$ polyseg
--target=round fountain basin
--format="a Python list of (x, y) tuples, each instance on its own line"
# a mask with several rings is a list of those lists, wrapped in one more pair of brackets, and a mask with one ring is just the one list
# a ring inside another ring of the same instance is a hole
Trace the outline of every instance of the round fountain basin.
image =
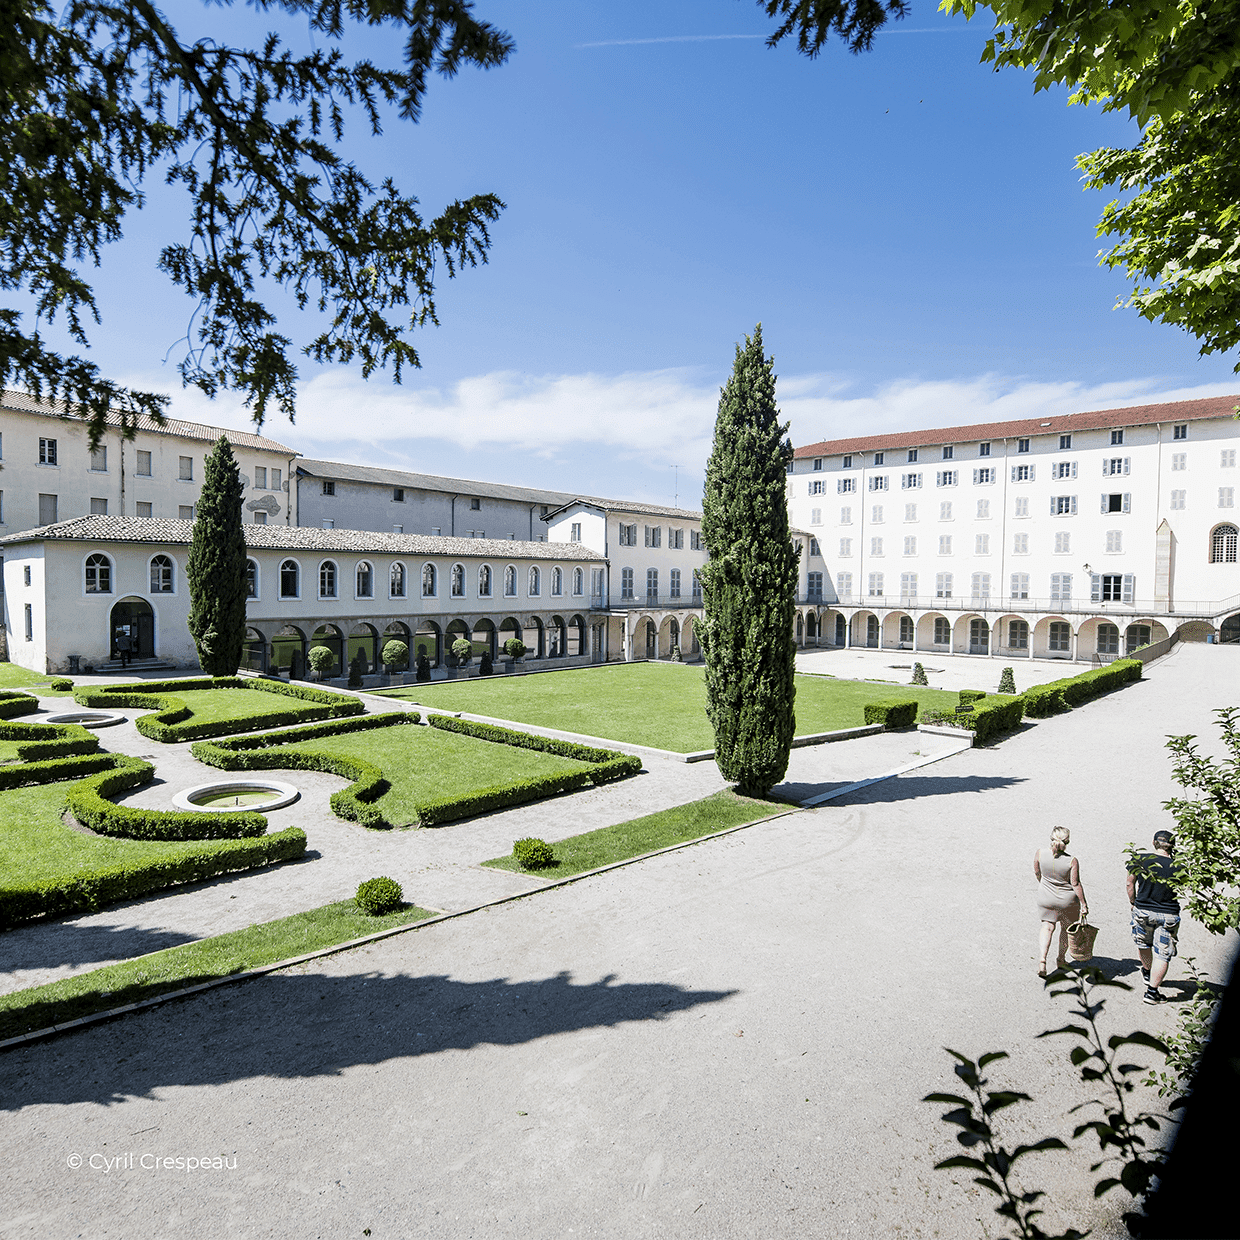
[(50, 724), (75, 724), (92, 729), (106, 728), (126, 722), (127, 716), (113, 712), (88, 710), (55, 713), (45, 717), (42, 722)]
[(299, 791), (295, 786), (282, 782), (263, 780), (225, 780), (198, 785), (184, 790), (173, 798), (173, 806), (179, 810), (203, 812), (256, 811), (269, 811), (287, 806), (298, 799)]

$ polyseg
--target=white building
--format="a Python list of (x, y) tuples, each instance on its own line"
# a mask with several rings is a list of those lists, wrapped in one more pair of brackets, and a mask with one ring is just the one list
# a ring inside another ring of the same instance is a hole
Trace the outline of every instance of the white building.
[(1107, 659), (1177, 631), (1185, 638), (1240, 639), (1240, 564), (1237, 559), (1240, 424), (1234, 416), (1240, 396), (1051, 417), (824, 441), (797, 448), (788, 483), (792, 522), (815, 537), (825, 555), (822, 602), (800, 608), (799, 622), (816, 628), (825, 644), (1021, 657)]

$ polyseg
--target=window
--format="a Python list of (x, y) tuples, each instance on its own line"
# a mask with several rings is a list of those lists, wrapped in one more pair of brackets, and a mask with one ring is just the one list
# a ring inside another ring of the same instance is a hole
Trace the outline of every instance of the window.
[(1054, 550), (1056, 554), (1070, 554), (1071, 550), (1071, 536), (1069, 532), (1065, 531), (1060, 531), (1055, 533)]
[[(335, 519), (325, 518), (321, 522), (321, 528), (326, 530), (335, 529)], [(433, 531), (437, 533), (439, 531)]]
[(849, 599), (852, 595), (852, 573), (839, 573), (836, 578), (837, 596), (841, 599)]
[(24, 605), (24, 635), (26, 641), (33, 641), (33, 624), (32, 605), (28, 603)]
[(619, 531), (618, 541), (621, 546), (636, 546), (636, 524), (622, 524), (618, 527)]
[[(572, 583), (572, 594), (575, 596), (582, 596), (584, 589), (584, 571), (579, 567), (574, 569)], [(673, 574), (676, 591), (676, 597), (679, 597), (679, 588), (680, 570), (673, 570)]]
[(841, 494), (854, 492), (856, 489), (856, 479), (849, 477), (837, 479), (837, 493)]
[(1023, 496), (1015, 498), (1014, 507), (1014, 516), (1020, 518), (1027, 518), (1029, 515), (1029, 501), (1028, 497)]
[(1183, 440), (1187, 439), (1187, 432), (1188, 428), (1187, 424), (1178, 424), (1173, 427), (1173, 440)]
[(480, 497), (470, 497), (470, 511), (480, 511), (481, 502)]
[(648, 568), (646, 575), (646, 597), (648, 602), (657, 602), (659, 597), (658, 590), (658, 570), (654, 568)]
[(321, 493), (325, 496), (333, 496), (336, 494), (335, 487), (335, 480), (331, 479), (324, 479), (322, 482)]
[(39, 438), (39, 465), (57, 466), (57, 440), (53, 438)]
[(915, 522), (917, 519), (917, 504), (905, 504), (905, 516), (904, 518), (906, 522)]
[(917, 540), (915, 536), (906, 536), (904, 540), (904, 555), (909, 556), (915, 556), (917, 553)]
[(918, 460), (919, 450), (915, 448), (907, 450), (907, 463), (916, 463)]
[(692, 596), (695, 601), (700, 602), (702, 595), (702, 590), (701, 581), (697, 570), (693, 570), (692, 579)]
[(883, 556), (883, 539), (880, 537), (871, 538), (871, 554), (875, 556)]
[(167, 555), (156, 555), (150, 562), (150, 593), (172, 593), (174, 589), (173, 562)]
[(1211, 536), (1210, 553), (1209, 563), (1237, 563), (1238, 542), (1237, 527), (1229, 523), (1216, 527)]
[(622, 599), (634, 599), (634, 570), (631, 568), (623, 568), (621, 575), (621, 595)]
[(662, 542), (662, 526), (644, 526), (645, 538), (645, 546), (648, 548), (657, 548), (661, 546)]
[(1233, 449), (1226, 449), (1221, 450), (1220, 467), (1227, 468), (1235, 467), (1236, 463), (1236, 451)]
[(850, 454), (842, 456), (842, 468), (849, 469), (853, 467), (853, 456)]
[(267, 471), (265, 467), (254, 467), (254, 488), (263, 490), (267, 489)]
[(816, 538), (811, 537), (809, 541), (809, 555), (812, 557), (821, 557), (821, 552), (819, 543)]
[(980, 533), (975, 535), (975, 555), (989, 555), (989, 534), (984, 534)]
[(825, 484), (823, 480), (819, 479), (814, 479), (808, 485), (808, 494), (813, 495), (823, 494), (825, 491)]
[(950, 645), (951, 636), (949, 622), (943, 617), (936, 617), (934, 623), (934, 643), (937, 645)]
[(673, 599), (679, 599), (681, 596), (681, 570), (677, 569), (671, 569), (669, 575), (669, 597)]
[(1130, 592), (1128, 598), (1124, 597), (1125, 593), (1124, 584), (1126, 576), (1119, 574), (1094, 574), (1091, 580), (1091, 601), (1131, 601)]
[(901, 475), (902, 483), (902, 489), (917, 489), (921, 487), (922, 483), (922, 475), (919, 473), (909, 473)]
[(1013, 535), (1013, 554), (1029, 554), (1029, 535), (1026, 533), (1018, 533)]
[(704, 544), (702, 543), (700, 531), (696, 530), (690, 530), (690, 550), (699, 551), (704, 549)]
[(953, 597), (953, 575), (950, 573), (938, 573), (936, 576), (936, 597), (943, 598), (949, 598)]
[(1008, 648), (1023, 650), (1028, 648), (1029, 631), (1027, 622), (1022, 620), (1010, 620), (1008, 627)]
[(258, 511), (253, 514), (253, 523), (258, 524), (267, 524), (268, 514), (264, 511)]
[(958, 471), (954, 470), (947, 470), (936, 472), (936, 485), (940, 487), (956, 486), (958, 481)]
[(1221, 508), (1230, 508), (1234, 506), (1234, 488), (1228, 487), (1220, 487), (1218, 493), (1218, 506)]
[(107, 498), (92, 497), (90, 500), (90, 515), (107, 515), (108, 509), (108, 502)]
[(668, 533), (668, 545), (669, 549), (681, 550), (684, 546), (684, 532), (683, 528), (674, 529), (669, 526)]
[(581, 522), (571, 523), (570, 530), (570, 542), (580, 543), (581, 539)]
[(1071, 434), (1063, 434), (1059, 436), (1059, 448), (1061, 451), (1066, 450), (1070, 450), (1072, 446), (1072, 438)]
[(484, 565), (479, 568), (478, 579), (478, 593), (479, 597), (488, 598), (492, 596), (492, 571), (489, 566)]
[(270, 490), (282, 490), (281, 475), (281, 470), (274, 468), (270, 470)]
[(1051, 515), (1076, 515), (1077, 509), (1076, 496), (1052, 496), (1050, 501), (1051, 507)]
[(1048, 649), (1052, 652), (1071, 652), (1071, 626), (1064, 622), (1052, 622), (1049, 627)]
[(1101, 512), (1105, 513), (1130, 512), (1131, 508), (1131, 493), (1104, 493), (1101, 497)]
[(953, 519), (952, 508), (952, 503), (949, 501), (940, 503), (940, 521), (949, 521)]
[(996, 480), (996, 473), (995, 469), (989, 467), (973, 469), (973, 479), (974, 485), (980, 485), (993, 484)]
[(1126, 653), (1130, 655), (1136, 650), (1151, 643), (1151, 625), (1129, 625), (1125, 634)]
[(552, 569), (551, 576), (551, 594), (554, 596), (562, 596), (563, 592), (563, 574), (560, 568), (557, 566)]
[(876, 452), (874, 455), (874, 466), (882, 466), (884, 463), (884, 452)]
[(876, 505), (872, 507), (872, 515), (871, 517), (872, 523), (883, 523), (884, 519), (884, 510), (882, 505)]
[(888, 488), (888, 475), (871, 475), (869, 479), (869, 489), (871, 492), (880, 491), (886, 491)]
[(954, 456), (954, 447), (949, 445), (942, 447), (942, 460), (952, 460)]
[(280, 594), (282, 598), (297, 598), (299, 594), (299, 568), (296, 562), (292, 560), (286, 560), (281, 564), (280, 573)]
[(882, 597), (884, 594), (884, 575), (881, 573), (870, 573), (868, 580), (868, 594), (872, 597)]
[(817, 526), (822, 524), (821, 508), (815, 508), (811, 510), (811, 525)]
[(1106, 531), (1106, 553), (1122, 553), (1122, 531)]
[(1186, 491), (1182, 490), (1172, 490), (1170, 493), (1170, 508), (1173, 510), (1183, 510), (1185, 507)]
[(990, 500), (977, 500), (977, 507), (976, 518), (985, 520), (990, 518)]
[(258, 598), (258, 567), (256, 561), (247, 558), (245, 575), (246, 579), (246, 598)]
[(1010, 597), (1015, 600), (1023, 600), (1029, 598), (1029, 574), (1023, 573), (1015, 573), (1011, 575), (1010, 584), (1011, 589)]
[(357, 598), (372, 598), (374, 576), (371, 564), (365, 561), (357, 563), (355, 578), (356, 594)]
[(505, 586), (504, 591), (505, 597), (515, 597), (517, 593), (517, 581), (516, 570), (514, 566), (508, 566), (505, 570)]
[(813, 458), (812, 470), (819, 471), (823, 469), (823, 462), (822, 458)]
[(1173, 453), (1171, 457), (1171, 469), (1176, 472), (1186, 470), (1187, 466), (1187, 453)]
[(90, 593), (112, 593), (111, 578), (111, 561), (103, 554), (92, 554), (85, 560), (85, 592)]
[(1124, 442), (1124, 429), (1120, 428), (1111, 430), (1110, 443), (1113, 445), (1122, 445)]
[(178, 480), (193, 481), (193, 458), (188, 456), (179, 456)]
[(909, 601), (915, 599), (917, 595), (918, 574), (914, 572), (901, 573), (901, 585), (900, 590), (902, 601)]
[(39, 525), (44, 526), (56, 523), (58, 516), (58, 497), (54, 494), (39, 494)]
[(952, 536), (948, 535), (940, 535), (939, 540), (939, 555), (948, 555), (952, 554)]
[(90, 470), (96, 472), (107, 472), (107, 449), (104, 444), (90, 451)]
[(990, 573), (973, 573), (972, 578), (971, 598), (975, 600), (990, 599)]
[(1051, 467), (1051, 475), (1052, 479), (1062, 479), (1076, 477), (1077, 471), (1075, 461), (1054, 462)]
[(535, 597), (540, 594), (541, 584), (541, 578), (540, 569), (536, 566), (531, 566), (528, 573), (528, 596)]
[(437, 593), (437, 574), (435, 566), (427, 562), (422, 569), (422, 597), (435, 597)]
[(31, 586), (32, 582), (32, 571), (30, 565), (25, 565), (23, 570), (24, 578), (24, 585), (27, 587)]
[(1021, 438), (1017, 440), (1017, 452), (1021, 454), (1029, 453), (1030, 449), (1030, 440), (1027, 438)]
[(328, 560), (321, 563), (320, 567), (319, 598), (333, 598), (337, 596), (337, 565), (332, 561)]
[(1127, 475), (1129, 472), (1130, 458), (1124, 457), (1109, 458), (1104, 460), (1102, 471), (1104, 476), (1112, 476), (1122, 474)]
[(1011, 467), (1011, 481), (1016, 482), (1029, 482), (1034, 480), (1034, 466), (1027, 464), (1022, 464)]
[(402, 487), (393, 487), (392, 494), (392, 502), (402, 503), (405, 502), (405, 489)]
[(839, 544), (839, 555), (843, 558), (848, 558), (852, 556), (852, 539), (848, 538), (842, 538)]
[(991, 444), (988, 442), (983, 442), (978, 445), (978, 453), (979, 457), (989, 457), (991, 454)]
[(152, 455), (150, 451), (138, 450), (136, 454), (136, 466), (135, 471), (137, 476), (143, 476), (148, 477), (152, 476)]
[(1064, 573), (1052, 574), (1050, 595), (1052, 600), (1066, 602), (1071, 600), (1072, 575)]
[(404, 598), (406, 594), (406, 571), (403, 563), (395, 562), (390, 566), (389, 577), (389, 598)]

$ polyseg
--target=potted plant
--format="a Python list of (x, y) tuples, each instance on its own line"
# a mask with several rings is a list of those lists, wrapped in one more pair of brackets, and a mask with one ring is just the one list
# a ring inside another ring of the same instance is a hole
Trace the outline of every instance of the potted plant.
[(389, 678), (404, 672), (409, 667), (409, 649), (407, 643), (394, 639), (387, 642), (382, 649), (381, 656), (386, 667)]

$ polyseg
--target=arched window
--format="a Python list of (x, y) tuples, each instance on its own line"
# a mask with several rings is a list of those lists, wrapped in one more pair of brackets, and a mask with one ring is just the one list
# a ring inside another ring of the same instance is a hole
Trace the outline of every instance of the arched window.
[(529, 587), (528, 592), (531, 597), (538, 596), (540, 593), (541, 580), (539, 567), (532, 565), (529, 571), (528, 583)]
[(256, 562), (251, 559), (247, 559), (246, 564), (246, 594), (247, 598), (258, 598), (258, 567)]
[(515, 597), (517, 593), (517, 578), (515, 566), (506, 566), (505, 573), (505, 587), (504, 592), (506, 597)]
[(332, 561), (323, 561), (320, 567), (320, 580), (319, 597), (324, 598), (334, 598), (337, 594), (337, 571), (336, 564)]
[(479, 582), (478, 589), (479, 597), (491, 597), (492, 591), (492, 572), (490, 566), (484, 565), (479, 568)]
[(297, 598), (299, 594), (299, 567), (294, 560), (285, 560), (280, 566), (280, 594), (282, 598)]
[(422, 572), (422, 593), (423, 597), (435, 597), (437, 591), (436, 574), (436, 570), (433, 564), (428, 563), (424, 565)]
[(391, 565), (389, 585), (389, 593), (391, 598), (403, 598), (406, 594), (406, 572), (405, 567), (402, 563), (396, 562)]
[(92, 554), (85, 560), (85, 590), (89, 593), (112, 593), (112, 588), (111, 576), (112, 570), (111, 562), (107, 556), (100, 554)]
[(562, 571), (558, 566), (552, 569), (551, 580), (551, 594), (555, 596), (560, 596), (563, 592), (563, 576)]
[(464, 566), (458, 563), (452, 566), (451, 573), (451, 583), (450, 588), (452, 597), (464, 597), (465, 592), (464, 585)]
[(573, 589), (572, 591), (574, 596), (582, 596), (584, 588), (584, 573), (582, 568), (579, 567), (574, 569), (573, 576)]
[(172, 593), (174, 589), (173, 562), (170, 557), (163, 555), (157, 555), (150, 560), (150, 593)]
[(1238, 541), (1238, 534), (1236, 525), (1224, 524), (1216, 527), (1211, 536), (1210, 563), (1237, 563)]
[(371, 564), (365, 561), (360, 561), (357, 566), (356, 573), (356, 594), (358, 598), (373, 598), (373, 572)]

